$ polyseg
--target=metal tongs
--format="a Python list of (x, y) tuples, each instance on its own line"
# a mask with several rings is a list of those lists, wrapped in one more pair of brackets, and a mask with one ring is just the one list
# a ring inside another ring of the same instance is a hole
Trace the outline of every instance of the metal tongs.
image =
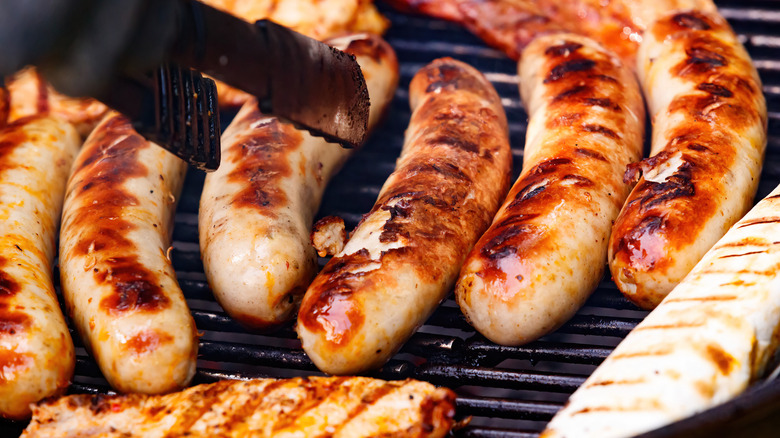
[(369, 104), (366, 84), (354, 57), (267, 20), (249, 23), (194, 0), (27, 0), (23, 2), (0, 1), (0, 39), (5, 51), (0, 60), (0, 74), (8, 75), (28, 64), (34, 64), (59, 91), (72, 96), (92, 96), (130, 117), (137, 131), (200, 169), (215, 170), (219, 163), (220, 126), (215, 83), (198, 72), (205, 73), (256, 96), (261, 110), (287, 119), (315, 134), (348, 147), (359, 146), (366, 137)]

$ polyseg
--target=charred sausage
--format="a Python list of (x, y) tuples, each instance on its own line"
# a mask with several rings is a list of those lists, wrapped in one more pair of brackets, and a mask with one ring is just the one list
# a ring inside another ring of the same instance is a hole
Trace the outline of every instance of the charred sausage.
[(38, 115), (17, 120), (0, 131), (0, 416), (15, 419), (30, 417), (30, 404), (47, 397), (63, 393), (68, 385), (74, 369), (75, 358), (73, 344), (56, 296), (52, 276), (52, 264), (56, 249), (56, 239), (65, 185), (71, 165), (81, 143), (79, 136), (74, 127), (65, 121), (43, 115)]
[(511, 161), (506, 118), (499, 98), (492, 86), (478, 71), (463, 63), (444, 57), (431, 63), (416, 74), (410, 84), (410, 105), (413, 112), (396, 169), (385, 183), (373, 208), (358, 225), (344, 249), (328, 263), (306, 292), (299, 312), (297, 329), (305, 352), (322, 371), (334, 374), (355, 373), (382, 365), (428, 317), (454, 284), (463, 259), (490, 222), (508, 188)]
[[(327, 142), (274, 117), (260, 114), (254, 101), (246, 104), (225, 132), (222, 141), (223, 161), (219, 169), (206, 177), (200, 205), (199, 222), (201, 253), (208, 281), (217, 299), (229, 314), (243, 324), (256, 329), (269, 329), (293, 318), (303, 294), (316, 273), (317, 265), (316, 253), (309, 240), (312, 223), (327, 183), (354, 151)], [(375, 126), (392, 98), (398, 79), (398, 65), (392, 48), (378, 37), (363, 34), (332, 41), (356, 56), (366, 78), (371, 100), (369, 127)]]
[(612, 224), (630, 191), (630, 186), (622, 181), (626, 165), (641, 159), (644, 130), (644, 104), (633, 73), (615, 56), (591, 39), (570, 33), (539, 37), (525, 49), (519, 67), (522, 95), (530, 118), (524, 152), (523, 171), (493, 222), (466, 259), (455, 292), (457, 301), (470, 323), (487, 338), (504, 345), (516, 345), (529, 342), (555, 329), (571, 317), (599, 284), (606, 266), (608, 240)]
[(642, 308), (654, 308), (692, 268), (709, 248), (751, 207), (757, 188), (767, 136), (767, 111), (759, 77), (748, 55), (725, 20), (715, 13), (690, 11), (673, 13), (658, 20), (647, 31), (638, 57), (640, 78), (653, 122), (652, 156), (631, 169), (642, 175), (615, 223), (609, 245), (609, 263), (613, 278), (625, 296)]
[(133, 130), (128, 120), (111, 112), (90, 135), (78, 156), (68, 183), (60, 239), (61, 286), (68, 310), (85, 345), (93, 354), (105, 377), (113, 387), (123, 392), (161, 393), (183, 388), (194, 375), (197, 343), (195, 326), (167, 254), (169, 248), (176, 200), (182, 187), (186, 164), (171, 154), (147, 141)]

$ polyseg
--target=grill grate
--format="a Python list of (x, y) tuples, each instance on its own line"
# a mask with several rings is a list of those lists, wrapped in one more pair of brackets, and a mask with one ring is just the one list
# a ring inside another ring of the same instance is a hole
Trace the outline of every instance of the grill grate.
[[(502, 347), (489, 342), (471, 329), (450, 297), (391, 362), (372, 375), (387, 379), (417, 378), (453, 388), (458, 394), (457, 406), (459, 417), (473, 416), (470, 424), (455, 433), (464, 437), (535, 437), (568, 397), (645, 314), (624, 299), (607, 276), (583, 309), (557, 332), (523, 347)], [(469, 63), (486, 74), (501, 96), (507, 113), (514, 156), (515, 178), (520, 170), (527, 117), (517, 94), (516, 64), (454, 24), (401, 14), (379, 5), (394, 25), (385, 37), (396, 50), (401, 64), (401, 80), (388, 118), (366, 146), (333, 181), (323, 201), (320, 216), (340, 215), (350, 230), (372, 206), (383, 182), (393, 169), (403, 142), (403, 133), (410, 116), (407, 88), (414, 72), (435, 58), (448, 55)], [(248, 333), (228, 317), (215, 302), (205, 280), (197, 246), (197, 217), (198, 201), (204, 174), (191, 170), (177, 214), (172, 259), (198, 328), (203, 334), (195, 384), (224, 378), (283, 377), (319, 374), (301, 349), (291, 324), (267, 336)], [(758, 195), (764, 198), (780, 181), (780, 7), (772, 0), (721, 0), (721, 11), (740, 35), (759, 68), (769, 108), (769, 141), (765, 164)], [(74, 332), (77, 349), (76, 375), (70, 392), (97, 393), (110, 389)], [(757, 390), (780, 396), (780, 384), (775, 383), (750, 391), (741, 400), (749, 400)], [(0, 430), (19, 433), (24, 424), (0, 422)]]

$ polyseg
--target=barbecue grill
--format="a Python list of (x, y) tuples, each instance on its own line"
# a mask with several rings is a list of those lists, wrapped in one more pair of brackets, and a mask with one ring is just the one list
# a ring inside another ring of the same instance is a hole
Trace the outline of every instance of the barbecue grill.
[[(524, 347), (501, 347), (480, 336), (467, 324), (452, 297), (448, 298), (426, 323), (388, 364), (371, 375), (387, 379), (416, 378), (452, 388), (457, 392), (457, 417), (472, 419), (453, 434), (464, 437), (536, 437), (569, 396), (622, 339), (646, 314), (624, 299), (607, 275), (581, 311), (556, 332)], [(403, 134), (409, 119), (408, 84), (418, 69), (437, 57), (450, 56), (466, 62), (483, 72), (499, 92), (508, 117), (514, 160), (514, 178), (521, 168), (527, 117), (518, 95), (516, 64), (455, 24), (402, 14), (380, 4), (380, 8), (393, 23), (385, 37), (398, 53), (402, 78), (385, 122), (330, 185), (318, 215), (341, 215), (350, 230), (372, 206), (382, 185), (393, 169), (403, 142)], [(292, 323), (271, 334), (251, 334), (229, 318), (215, 301), (206, 282), (198, 250), (197, 211), (204, 173), (190, 169), (175, 221), (173, 263), (201, 336), (196, 384), (225, 378), (286, 377), (320, 374), (300, 347)], [(770, 0), (719, 0), (720, 12), (727, 18), (754, 59), (762, 79), (769, 110), (769, 142), (757, 199), (766, 196), (780, 181), (780, 3)], [(780, 421), (780, 382), (770, 377), (760, 380), (739, 399), (663, 429), (646, 434), (646, 438), (712, 436), (731, 437), (776, 435)], [(103, 393), (111, 390), (94, 361), (86, 353), (76, 333), (72, 332), (78, 355), (71, 393)], [(0, 421), (0, 436), (17, 436), (26, 423)]]

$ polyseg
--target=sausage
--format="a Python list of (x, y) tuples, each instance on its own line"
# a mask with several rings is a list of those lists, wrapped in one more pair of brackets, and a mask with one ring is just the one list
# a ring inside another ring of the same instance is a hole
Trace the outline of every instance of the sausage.
[(18, 120), (0, 130), (0, 416), (13, 419), (27, 418), (30, 414), (30, 404), (65, 391), (73, 374), (75, 361), (74, 347), (54, 289), (52, 274), (52, 265), (65, 185), (71, 165), (80, 145), (80, 138), (74, 127), (61, 119), (38, 115)]
[(220, 437), (229, 438), (284, 436), (312, 437), (321, 436), (352, 437), (389, 437), (430, 438), (446, 436), (453, 423), (455, 394), (449, 390), (416, 380), (388, 381), (363, 377), (299, 377), (290, 379), (225, 380), (196, 386), (177, 393), (154, 396), (136, 394), (122, 395), (93, 395), (79, 394), (48, 401), (36, 406), (33, 419), (23, 434), (22, 438), (64, 437), (95, 438), (139, 438), (173, 436), (196, 438)]
[(644, 103), (632, 71), (623, 65), (617, 57), (589, 38), (571, 34), (557, 34), (538, 38), (525, 49), (519, 67), (522, 94), (529, 116), (522, 172), (488, 230), (471, 251), (464, 264), (455, 291), (456, 299), (467, 319), (483, 335), (495, 342), (506, 345), (518, 345), (532, 341), (560, 326), (578, 310), (600, 282), (606, 265), (608, 240), (612, 224), (630, 191), (630, 186), (622, 181), (626, 166), (641, 159), (644, 134)]
[(551, 422), (542, 437), (602, 437), (631, 436), (663, 426), (733, 398), (764, 373), (768, 363), (777, 352), (780, 323), (780, 190), (779, 186), (738, 222), (712, 247), (684, 280), (620, 344), (572, 396), (564, 408)]
[(34, 68), (28, 67), (18, 72), (6, 80), (6, 84), (8, 92), (6, 103), (8, 107), (8, 121), (11, 122), (18, 119), (38, 114), (49, 114), (60, 118), (74, 125), (82, 137), (86, 137), (102, 119), (109, 110), (105, 105), (91, 98), (73, 98), (57, 93)]
[(196, 328), (166, 253), (169, 248), (176, 200), (180, 194), (187, 165), (175, 156), (147, 141), (133, 130), (127, 118), (110, 112), (87, 139), (75, 162), (67, 187), (60, 239), (60, 266), (63, 294), (68, 311), (86, 347), (94, 356), (104, 376), (113, 387), (123, 392), (160, 393), (175, 390), (186, 386), (195, 373), (197, 345)]
[(489, 82), (474, 68), (449, 58), (441, 58), (421, 69), (412, 79), (409, 92), (412, 114), (396, 169), (386, 181), (372, 210), (361, 220), (344, 249), (327, 264), (306, 292), (298, 317), (297, 329), (303, 348), (318, 368), (330, 374), (350, 374), (381, 366), (424, 322), (454, 285), (460, 266), (469, 250), (488, 226), (509, 186), (511, 159), (506, 118), (499, 97)]
[(725, 20), (717, 14), (689, 11), (670, 14), (658, 20), (647, 31), (638, 57), (640, 77), (653, 121), (652, 156), (630, 169), (627, 175), (643, 173), (615, 223), (609, 246), (609, 263), (613, 279), (625, 296), (639, 306), (648, 309), (655, 307), (690, 270), (702, 256), (751, 206), (756, 192), (767, 139), (767, 111), (759, 77), (748, 55)]
[[(246, 326), (256, 329), (270, 329), (292, 318), (303, 294), (316, 273), (318, 257), (309, 240), (312, 223), (327, 183), (354, 151), (327, 142), (274, 117), (261, 114), (253, 100), (245, 105), (224, 133), (222, 141), (222, 164), (218, 170), (206, 176), (200, 204), (199, 229), (201, 252), (207, 279), (218, 301), (231, 316)], [(398, 65), (392, 48), (377, 36), (361, 34), (332, 41), (357, 57), (367, 81), (371, 102), (369, 126), (374, 127), (392, 99), (398, 80)]]

